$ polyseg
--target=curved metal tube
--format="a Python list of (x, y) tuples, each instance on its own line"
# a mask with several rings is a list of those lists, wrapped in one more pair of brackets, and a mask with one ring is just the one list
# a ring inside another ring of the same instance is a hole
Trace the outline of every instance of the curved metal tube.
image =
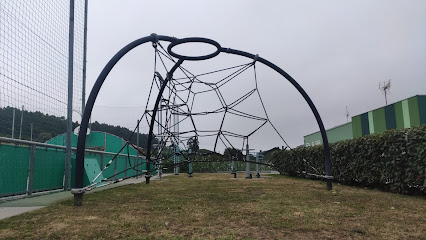
[(156, 42), (159, 40), (173, 42), (177, 40), (176, 38), (165, 36), (159, 36), (153, 33), (152, 35), (145, 37), (139, 39), (132, 42), (123, 48), (118, 52), (114, 55), (104, 68), (97, 79), (92, 89), (88, 99), (86, 103), (86, 106), (82, 117), (79, 135), (78, 136), (76, 159), (75, 182), (75, 189), (83, 189), (84, 169), (84, 159), (86, 138), (86, 134), (89, 122), (95, 101), (100, 90), (106, 78), (112, 69), (119, 60), (132, 49), (142, 44), (149, 42)]
[(312, 111), (314, 115), (320, 129), (321, 135), (323, 140), (325, 163), (325, 167), (327, 187), (328, 191), (332, 189), (331, 168), (330, 149), (325, 129), (321, 118), (314, 104), (310, 98), (301, 86), (288, 74), (283, 70), (274, 64), (263, 58), (246, 52), (233, 49), (229, 48), (222, 48), (221, 52), (247, 57), (260, 62), (273, 69), (280, 74), (290, 82), (299, 92), (303, 97), (308, 104)]

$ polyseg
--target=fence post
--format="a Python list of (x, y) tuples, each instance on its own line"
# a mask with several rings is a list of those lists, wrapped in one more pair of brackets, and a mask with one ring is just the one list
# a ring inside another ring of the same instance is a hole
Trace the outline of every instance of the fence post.
[(100, 166), (101, 172), (104, 168), (103, 164), (104, 154), (103, 153), (99, 154), (101, 155), (101, 159)]
[[(136, 165), (134, 164), (136, 166), (135, 169), (136, 169), (135, 171), (135, 175), (137, 179), (139, 175), (139, 173), (142, 173), (142, 171), (140, 172), (136, 171), (137, 170), (139, 169), (139, 165), (138, 167), (139, 161), (139, 146), (140, 148), (139, 143), (140, 128), (139, 130), (140, 122), (140, 121), (138, 118), (137, 123), (137, 133), (136, 140), (137, 152)], [(141, 171), (142, 169), (142, 164), (140, 167)]]
[(247, 138), (246, 151), (246, 179), (251, 179), (252, 177), (252, 175), (250, 171), (250, 164), (249, 147), (248, 140)]
[(260, 173), (259, 166), (258, 162), (259, 164), (259, 156), (261, 152), (262, 151), (256, 153), (256, 178), (260, 178)]
[(33, 123), (31, 123), (30, 127), (31, 125), (30, 134), (30, 141), (33, 141)]
[(34, 170), (35, 152), (36, 147), (35, 145), (31, 145), (29, 146), (30, 152), (29, 171), (28, 180), (27, 191), (27, 195), (30, 196), (32, 195), (33, 191), (33, 178)]
[(15, 108), (13, 108), (13, 112), (12, 127), (12, 131), (11, 138), (13, 139), (14, 138), (14, 134), (15, 120)]
[(21, 114), (20, 128), (19, 135), (19, 139), (22, 139), (22, 134), (23, 120), (24, 106), (23, 104)]
[(67, 134), (66, 132), (67, 139), (67, 143), (65, 171), (65, 182), (64, 186), (65, 190), (71, 190), (71, 159), (72, 155), (71, 151), (72, 145), (72, 112), (73, 90), (73, 74), (74, 64), (73, 66), (74, 60), (74, 4), (75, 4), (74, 0), (70, 0), (70, 5), (69, 28), (69, 43), (68, 48), (69, 46), (68, 59), (68, 91), (67, 114)]

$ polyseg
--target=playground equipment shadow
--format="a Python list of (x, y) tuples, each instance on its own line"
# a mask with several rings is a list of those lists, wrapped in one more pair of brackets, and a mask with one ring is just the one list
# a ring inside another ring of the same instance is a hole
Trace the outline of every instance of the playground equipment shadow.
[[(62, 200), (73, 197), (70, 191), (51, 191), (35, 194), (30, 197), (21, 198), (17, 199), (8, 199), (0, 200), (0, 220), (3, 219), (45, 207)], [(134, 184), (141, 183), (145, 181), (145, 177), (140, 177), (138, 178), (130, 178), (114, 184), (109, 184), (109, 185), (92, 190), (87, 193), (88, 194), (95, 192), (117, 187), (130, 184)], [(156, 175), (151, 178), (151, 180), (159, 180), (159, 176)], [(171, 174), (162, 174), (162, 177), (164, 177)]]

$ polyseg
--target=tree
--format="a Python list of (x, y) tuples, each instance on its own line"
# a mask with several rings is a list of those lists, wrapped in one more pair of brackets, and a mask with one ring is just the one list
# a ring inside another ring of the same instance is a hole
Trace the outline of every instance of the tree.
[(243, 160), (243, 155), (241, 150), (230, 147), (229, 147), (227, 148), (226, 148), (224, 152), (224, 156), (228, 158), (233, 158), (239, 160)]
[(188, 153), (190, 150), (193, 154), (194, 153), (198, 152), (199, 148), (199, 144), (198, 137), (196, 136), (189, 138), (187, 143), (188, 147)]

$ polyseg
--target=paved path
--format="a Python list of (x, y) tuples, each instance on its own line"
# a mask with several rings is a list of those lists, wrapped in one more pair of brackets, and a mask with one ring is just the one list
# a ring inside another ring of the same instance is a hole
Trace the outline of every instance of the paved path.
[[(41, 194), (34, 194), (34, 196), (13, 200), (8, 201), (0, 203), (0, 220), (6, 218), (17, 215), (51, 205), (53, 203), (73, 197), (70, 191), (54, 191), (52, 192), (48, 192)], [(99, 191), (120, 186), (131, 184), (140, 183), (145, 181), (144, 176), (139, 178), (131, 178), (127, 179), (115, 184), (111, 184), (107, 186), (99, 188), (93, 190), (88, 192), (88, 194)], [(160, 180), (157, 174), (150, 179), (153, 180)], [(163, 177), (167, 176), (172, 174), (162, 174)]]

